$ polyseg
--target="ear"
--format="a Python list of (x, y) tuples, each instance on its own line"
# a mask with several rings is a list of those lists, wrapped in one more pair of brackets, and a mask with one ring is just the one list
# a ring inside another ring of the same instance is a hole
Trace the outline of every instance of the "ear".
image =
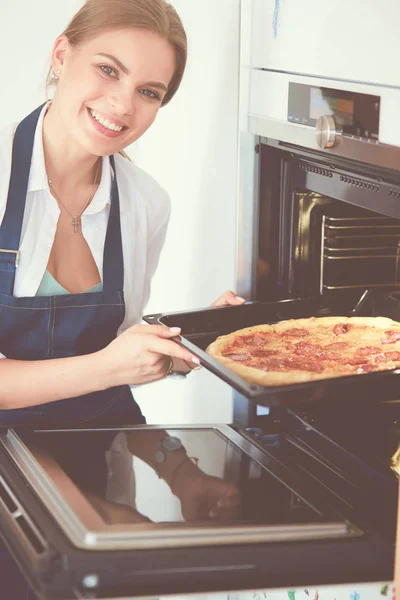
[(61, 35), (56, 40), (53, 48), (52, 57), (52, 66), (55, 73), (59, 70), (62, 70), (64, 63), (70, 47), (69, 41), (66, 35)]

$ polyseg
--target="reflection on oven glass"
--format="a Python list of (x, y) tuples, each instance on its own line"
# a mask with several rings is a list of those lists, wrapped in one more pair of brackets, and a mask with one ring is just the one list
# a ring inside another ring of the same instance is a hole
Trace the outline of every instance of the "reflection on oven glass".
[(391, 462), (391, 467), (394, 472), (397, 476), (399, 479), (400, 477), (400, 443), (398, 447), (398, 448), (392, 457)]
[[(111, 524), (162, 523), (177, 524), (185, 522), (214, 524), (294, 524), (328, 521), (320, 513), (303, 501), (266, 469), (218, 431), (211, 428), (178, 430), (142, 429), (109, 432), (97, 431), (41, 432), (40, 444), (68, 477), (86, 498), (105, 523)], [(66, 486), (55, 472), (52, 476), (61, 495), (67, 498)]]

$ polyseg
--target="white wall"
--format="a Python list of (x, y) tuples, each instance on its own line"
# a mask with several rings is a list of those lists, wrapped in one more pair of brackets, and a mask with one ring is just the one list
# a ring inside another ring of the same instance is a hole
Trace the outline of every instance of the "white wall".
[[(161, 110), (153, 127), (129, 152), (136, 162), (155, 176), (171, 195), (173, 211), (167, 241), (154, 282), (148, 312), (160, 312), (207, 306), (225, 290), (234, 287), (235, 275), (235, 248), (237, 177), (239, 59), (239, 0), (173, 0), (187, 31), (189, 43), (189, 61), (182, 86), (170, 105)], [(230, 422), (232, 417), (232, 392), (228, 386), (203, 369), (190, 375), (186, 381), (165, 381), (142, 388), (136, 395), (150, 422), (219, 422)]]
[[(177, 310), (206, 306), (226, 289), (235, 287), (235, 249), (239, 56), (239, 0), (173, 0), (186, 28), (189, 40), (189, 63), (183, 84), (172, 104), (164, 108), (150, 131), (128, 151), (136, 162), (156, 177), (171, 195), (173, 207), (171, 224), (163, 256), (154, 282), (151, 300), (147, 312)], [(44, 85), (53, 41), (79, 6), (82, 0), (14, 0), (0, 3), (2, 74), (2, 91), (0, 99), (0, 126), (21, 118), (44, 100)], [(231, 389), (204, 370), (192, 374), (186, 381), (165, 381), (141, 388), (136, 395), (150, 422), (230, 422), (232, 412)]]

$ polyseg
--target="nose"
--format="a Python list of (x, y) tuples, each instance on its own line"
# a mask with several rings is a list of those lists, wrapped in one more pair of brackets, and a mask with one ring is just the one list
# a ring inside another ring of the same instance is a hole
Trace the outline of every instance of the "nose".
[(123, 115), (132, 115), (135, 111), (135, 95), (133, 91), (128, 87), (120, 86), (117, 92), (114, 90), (112, 95), (110, 95), (108, 99), (110, 103), (118, 114)]

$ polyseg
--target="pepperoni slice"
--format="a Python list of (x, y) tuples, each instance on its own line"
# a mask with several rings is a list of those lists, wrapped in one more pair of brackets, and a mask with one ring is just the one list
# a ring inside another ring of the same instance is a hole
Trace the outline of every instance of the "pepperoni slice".
[(290, 369), (295, 370), (301, 370), (313, 372), (324, 372), (324, 366), (320, 363), (309, 359), (305, 359), (298, 358), (300, 359), (292, 359), (289, 364), (290, 364)]
[(228, 345), (222, 349), (222, 355), (225, 356), (229, 356), (229, 357), (236, 354), (240, 354), (240, 350), (244, 349), (239, 347), (233, 344)]
[(277, 337), (277, 334), (273, 332), (254, 332), (256, 333), (237, 338), (242, 346), (244, 345), (251, 346), (263, 346)]
[(330, 344), (329, 344), (324, 347), (324, 351), (338, 351), (346, 349), (349, 345), (349, 343), (347, 342), (335, 342)]
[(244, 347), (254, 347), (259, 347), (263, 346), (276, 336), (276, 334), (272, 332), (255, 332), (254, 334), (242, 335), (237, 337), (230, 343), (226, 347), (223, 352), (224, 356), (228, 353), (241, 353)]
[(230, 354), (229, 357), (231, 359), (234, 361), (244, 361), (250, 358), (248, 354)]
[(274, 355), (277, 354), (277, 350), (265, 349), (251, 348), (250, 351), (251, 356), (254, 357), (266, 358)]
[(321, 345), (309, 343), (309, 342), (302, 341), (298, 342), (294, 345), (294, 352), (296, 355), (305, 356), (317, 355), (318, 353), (322, 352), (322, 347)]
[(343, 361), (344, 364), (348, 364), (354, 366), (366, 365), (369, 362), (367, 358), (364, 358), (360, 357), (358, 358), (354, 358)]
[(375, 361), (376, 363), (380, 363), (392, 361), (400, 361), (400, 352), (396, 351), (391, 351), (393, 352), (386, 352), (380, 355), (375, 357)]
[(341, 355), (339, 353), (331, 351), (327, 351), (323, 350), (318, 356), (321, 360), (330, 360), (335, 361), (340, 359), (341, 357)]
[(275, 358), (277, 359), (270, 359), (264, 362), (265, 361), (260, 362), (252, 361), (252, 365), (265, 371), (278, 371), (287, 370), (287, 361), (284, 359)]
[(382, 348), (375, 346), (366, 346), (356, 350), (355, 355), (355, 357), (364, 357), (376, 355), (381, 353), (382, 352)]
[(341, 323), (339, 323), (333, 327), (333, 333), (336, 335), (341, 335), (347, 333), (352, 327), (352, 325), (348, 323), (339, 324)]
[(365, 364), (360, 367), (361, 371), (365, 373), (370, 372), (376, 370), (376, 367), (372, 364)]
[(387, 330), (389, 331), (385, 331), (385, 333), (386, 337), (380, 340), (382, 344), (390, 344), (395, 343), (400, 340), (400, 332), (398, 332), (391, 330)]
[(292, 328), (283, 332), (281, 336), (286, 337), (292, 338), (291, 337), (297, 338), (301, 338), (306, 337), (310, 335), (308, 330), (307, 329), (299, 328)]

